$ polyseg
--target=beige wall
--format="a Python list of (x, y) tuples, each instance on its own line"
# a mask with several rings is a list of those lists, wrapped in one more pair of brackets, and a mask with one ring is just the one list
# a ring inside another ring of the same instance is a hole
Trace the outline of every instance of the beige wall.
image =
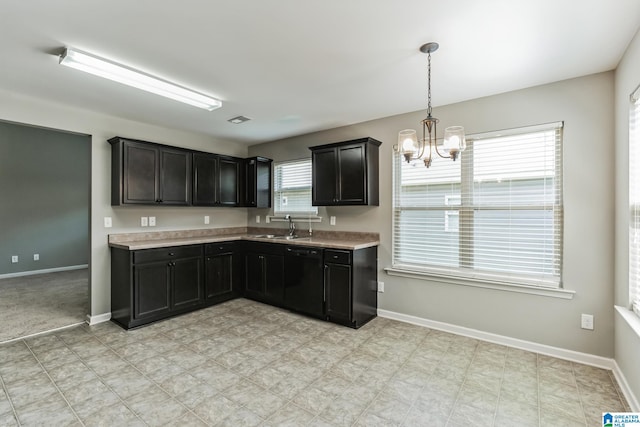
[[(110, 313), (110, 258), (107, 243), (108, 234), (115, 233), (175, 229), (204, 228), (203, 215), (210, 215), (213, 227), (246, 225), (246, 210), (242, 208), (236, 209), (214, 208), (173, 208), (151, 207), (139, 208), (111, 207), (110, 202), (110, 178), (111, 152), (107, 139), (118, 135), (207, 151), (245, 157), (247, 147), (215, 140), (204, 136), (92, 113), (45, 102), (6, 92), (0, 92), (0, 119), (91, 135), (91, 185), (90, 228), (91, 246), (90, 267), (91, 273), (90, 284), (91, 306), (90, 315), (97, 316)], [(139, 225), (141, 216), (156, 216), (158, 227), (142, 229)], [(105, 216), (113, 217), (113, 228), (105, 229), (102, 222)]]
[[(250, 147), (249, 154), (272, 157), (275, 161), (310, 157), (309, 146), (368, 136), (382, 141), (380, 164), (380, 207), (337, 207), (321, 208), (319, 214), (325, 218), (313, 228), (380, 232), (381, 238), (379, 253), (379, 280), (385, 281), (385, 293), (379, 295), (379, 308), (387, 310), (538, 343), (606, 357), (613, 357), (613, 217), (614, 197), (613, 106), (614, 78), (613, 71), (436, 108), (433, 114), (441, 120), (441, 125), (460, 124), (465, 126), (467, 134), (560, 121), (564, 121), (565, 215), (563, 287), (576, 291), (574, 299), (569, 300), (389, 276), (382, 269), (391, 266), (392, 181), (392, 146), (396, 141), (398, 130), (417, 127), (426, 114), (422, 111), (367, 122)], [(581, 312), (595, 315), (595, 331), (587, 331), (580, 328)], [(253, 226), (256, 214), (264, 215), (270, 211), (250, 209), (248, 216), (249, 224)], [(335, 228), (327, 224), (330, 214), (338, 217)]]
[[(629, 300), (628, 295), (628, 184), (628, 156), (629, 96), (640, 84), (640, 33), (636, 33), (616, 71), (615, 86), (615, 128), (616, 140), (615, 149), (616, 159), (615, 178), (616, 200), (615, 235), (616, 236), (615, 257), (615, 304), (627, 309)], [(616, 312), (615, 359), (625, 376), (634, 394), (640, 397), (640, 366), (638, 362), (640, 354), (640, 336), (630, 328), (629, 323)]]

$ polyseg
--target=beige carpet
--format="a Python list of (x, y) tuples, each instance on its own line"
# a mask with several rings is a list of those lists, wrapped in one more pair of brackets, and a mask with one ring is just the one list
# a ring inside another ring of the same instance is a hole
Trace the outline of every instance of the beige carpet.
[(88, 312), (88, 269), (68, 271), (4, 279), (0, 279), (0, 343), (18, 338), (32, 335), (80, 323), (84, 321)]

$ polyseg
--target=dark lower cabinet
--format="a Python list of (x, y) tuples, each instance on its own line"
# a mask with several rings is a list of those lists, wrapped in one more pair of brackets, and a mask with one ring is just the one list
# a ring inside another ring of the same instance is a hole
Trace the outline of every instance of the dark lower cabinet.
[(248, 243), (245, 255), (245, 296), (259, 301), (279, 306), (283, 306), (284, 296), (284, 248), (281, 244)]
[(355, 328), (360, 327), (377, 315), (377, 247), (354, 250), (329, 249), (273, 243), (235, 241), (132, 251), (111, 247), (111, 288), (112, 320), (127, 330), (159, 320), (242, 296)]
[(327, 320), (355, 328), (359, 328), (377, 315), (377, 247), (371, 247), (352, 251), (327, 249), (324, 253), (324, 273), (326, 305), (325, 312)]
[(180, 247), (131, 251), (115, 248), (111, 248), (112, 262), (111, 270), (112, 278), (111, 288), (112, 310), (112, 320), (127, 329), (135, 327), (201, 307), (204, 301), (203, 280), (203, 257), (202, 244)]
[(239, 245), (234, 242), (227, 242), (216, 244), (205, 244), (205, 303), (209, 305), (218, 303), (241, 296), (240, 282), (241, 268), (240, 262), (242, 258), (239, 252)]

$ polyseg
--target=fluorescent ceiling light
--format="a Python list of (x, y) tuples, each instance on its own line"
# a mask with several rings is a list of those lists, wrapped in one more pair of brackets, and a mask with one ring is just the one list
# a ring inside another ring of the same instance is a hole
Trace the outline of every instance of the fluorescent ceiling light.
[(220, 100), (198, 93), (125, 66), (103, 59), (96, 56), (69, 48), (66, 48), (60, 58), (60, 64), (124, 84), (210, 111), (221, 107), (222, 103)]

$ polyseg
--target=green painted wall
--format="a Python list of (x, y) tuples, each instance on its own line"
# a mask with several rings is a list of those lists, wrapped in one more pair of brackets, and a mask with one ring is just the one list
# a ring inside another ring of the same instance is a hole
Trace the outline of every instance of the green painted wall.
[[(22, 272), (89, 264), (90, 150), (91, 141), (89, 136), (5, 122), (0, 122), (0, 275)], [(13, 255), (19, 256), (19, 263), (10, 262)], [(39, 254), (40, 260), (34, 261), (33, 254)]]

